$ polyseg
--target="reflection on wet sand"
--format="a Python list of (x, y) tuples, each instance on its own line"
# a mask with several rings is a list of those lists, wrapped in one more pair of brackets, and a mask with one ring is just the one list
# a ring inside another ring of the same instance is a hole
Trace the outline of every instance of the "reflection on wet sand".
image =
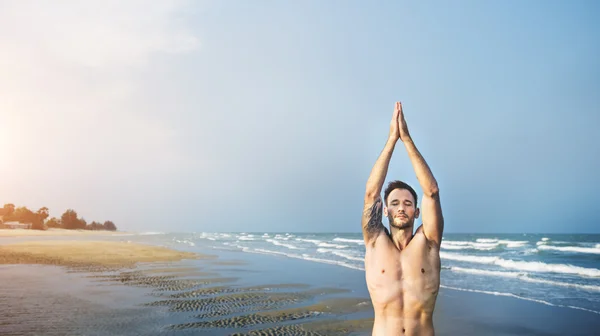
[[(59, 291), (38, 301), (39, 290), (25, 291), (18, 295), (35, 295), (17, 304), (14, 300), (2, 302), (14, 312), (20, 309), (26, 312), (9, 323), (6, 315), (0, 319), (0, 328), (10, 324), (9, 334), (19, 334), (23, 331), (53, 330), (57, 333), (82, 334), (101, 331), (111, 333), (118, 329), (121, 334), (138, 334), (142, 329), (147, 334), (158, 335), (194, 331), (207, 334), (228, 335), (341, 335), (368, 330), (372, 325), (372, 319), (358, 320), (348, 317), (353, 314), (373, 310), (368, 299), (348, 297), (348, 291), (337, 288), (313, 288), (305, 284), (262, 284), (250, 286), (237, 286), (238, 278), (223, 276), (211, 267), (216, 264), (226, 271), (226, 265), (234, 265), (239, 269), (243, 262), (187, 255), (171, 255), (160, 249), (160, 263), (153, 263), (150, 256), (155, 252), (148, 252), (139, 260), (131, 257), (131, 250), (122, 244), (99, 260), (87, 252), (88, 259), (70, 255), (64, 251), (81, 250), (81, 245), (35, 244), (33, 250), (22, 246), (13, 247), (1, 246), (5, 253), (0, 260), (4, 264), (25, 263), (38, 263), (64, 266), (68, 271), (61, 270), (63, 276), (78, 277), (87, 283), (77, 299), (67, 290)], [(122, 294), (125, 287), (138, 288), (144, 292), (139, 300), (131, 299), (132, 305), (115, 309), (94, 302), (100, 295), (107, 296), (112, 289)], [(35, 329), (25, 329), (18, 327), (15, 321), (28, 322), (37, 316), (49, 316), (51, 319), (35, 319)], [(199, 260), (185, 266), (183, 260), (190, 258)], [(95, 248), (105, 249), (106, 245), (96, 243)], [(51, 304), (45, 301), (50, 297), (54, 297)], [(74, 307), (79, 310), (75, 313), (69, 313)], [(146, 247), (134, 247), (138, 252)], [(62, 315), (71, 314), (66, 320)], [(38, 307), (32, 311), (28, 306)], [(49, 315), (45, 310), (54, 310)]]

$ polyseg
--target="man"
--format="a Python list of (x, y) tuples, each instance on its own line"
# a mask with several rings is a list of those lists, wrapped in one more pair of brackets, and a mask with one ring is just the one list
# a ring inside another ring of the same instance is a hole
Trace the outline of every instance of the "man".
[[(444, 223), (441, 209), (438, 186), (428, 166), (411, 139), (404, 116), (401, 103), (397, 101), (391, 122), (389, 136), (385, 146), (374, 166), (367, 182), (362, 221), (363, 234), (366, 247), (365, 263), (366, 281), (373, 305), (375, 316), (372, 334), (377, 336), (390, 335), (434, 335), (433, 321), (432, 317), (440, 284), (440, 270), (441, 266), (439, 253)], [(410, 186), (400, 181), (392, 181), (386, 188), (383, 201), (380, 195), (394, 147), (399, 139), (404, 144), (424, 194), (421, 212), (417, 206), (417, 194)], [(422, 213), (422, 224), (413, 235), (414, 221)], [(385, 228), (382, 222), (382, 214), (389, 219), (390, 232)]]

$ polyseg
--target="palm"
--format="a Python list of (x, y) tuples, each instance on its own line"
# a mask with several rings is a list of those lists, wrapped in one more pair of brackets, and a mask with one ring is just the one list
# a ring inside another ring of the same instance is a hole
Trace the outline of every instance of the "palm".
[(395, 115), (397, 115), (397, 123), (399, 131), (399, 136), (401, 140), (405, 139), (409, 137), (409, 133), (406, 121), (404, 117), (402, 106), (403, 105), (399, 102), (396, 103), (395, 111)]

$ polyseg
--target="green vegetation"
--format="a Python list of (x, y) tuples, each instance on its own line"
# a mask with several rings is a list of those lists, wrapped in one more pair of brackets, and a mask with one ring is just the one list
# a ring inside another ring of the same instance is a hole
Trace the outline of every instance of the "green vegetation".
[(64, 212), (60, 219), (53, 217), (47, 220), (49, 216), (49, 209), (45, 206), (34, 212), (23, 206), (17, 208), (13, 203), (7, 203), (0, 210), (0, 228), (3, 227), (2, 223), (16, 221), (22, 223), (31, 223), (31, 229), (42, 230), (49, 228), (59, 228), (77, 230), (77, 229), (92, 230), (101, 230), (116, 231), (118, 227), (111, 221), (106, 221), (102, 223), (94, 221), (88, 224), (84, 218), (79, 218), (77, 213), (74, 209), (69, 209)]

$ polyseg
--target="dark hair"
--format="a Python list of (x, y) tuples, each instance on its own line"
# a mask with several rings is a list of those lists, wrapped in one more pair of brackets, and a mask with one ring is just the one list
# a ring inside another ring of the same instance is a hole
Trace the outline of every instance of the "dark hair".
[(409, 191), (412, 195), (414, 197), (415, 203), (415, 209), (417, 206), (417, 194), (413, 188), (411, 186), (404, 182), (398, 180), (394, 181), (390, 181), (384, 192), (384, 198), (386, 206), (387, 204), (387, 200), (390, 193), (395, 189), (405, 189)]

